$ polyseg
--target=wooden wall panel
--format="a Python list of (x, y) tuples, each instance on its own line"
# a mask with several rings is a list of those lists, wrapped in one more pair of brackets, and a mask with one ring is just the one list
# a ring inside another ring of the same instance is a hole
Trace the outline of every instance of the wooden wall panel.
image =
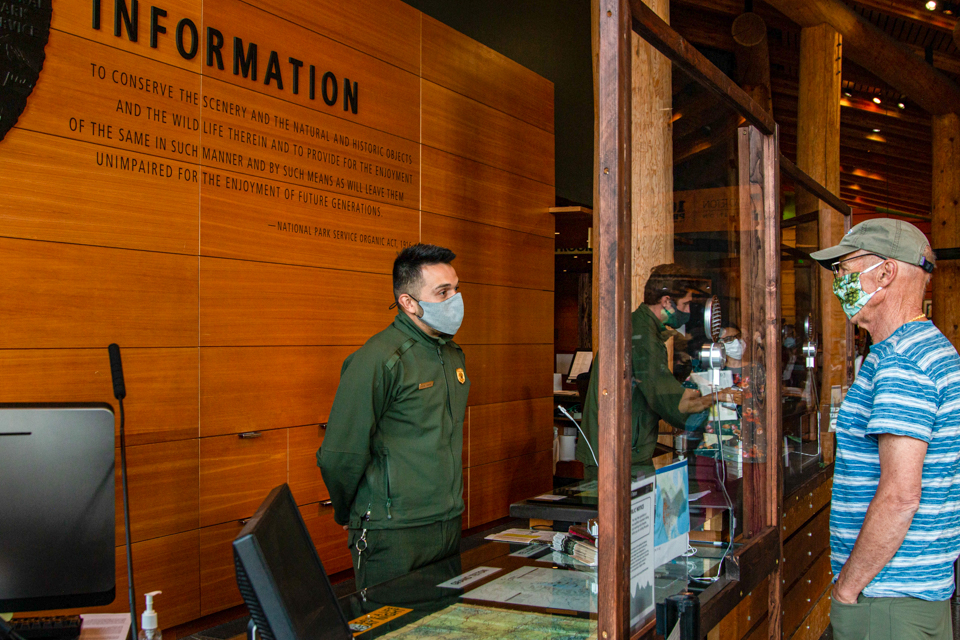
[(545, 184), (554, 185), (554, 135), (502, 112), (473, 101), (451, 90), (425, 80), (421, 82), (422, 92), (422, 143), (426, 145), (527, 177)]
[[(218, 186), (203, 185), (202, 205), (204, 213), (201, 231), (204, 255), (360, 271), (369, 271), (371, 265), (391, 265), (400, 250), (419, 241), (420, 214), (417, 210), (333, 194), (260, 177), (250, 177), (228, 171), (207, 172), (207, 176), (216, 173)], [(228, 185), (242, 184), (246, 180), (275, 189), (276, 197), (262, 197), (253, 201), (250, 194), (230, 189)]]
[[(202, 258), (200, 269), (200, 346), (327, 345), (360, 345), (391, 322), (394, 312), (387, 309), (393, 301), (391, 276), (208, 258)], [(390, 269), (393, 261), (385, 266), (376, 265), (370, 267)]]
[(328, 500), (330, 496), (322, 479), (316, 460), (316, 454), (322, 444), (325, 433), (325, 429), (319, 425), (308, 425), (300, 427), (290, 428), (288, 432), (288, 483), (298, 504), (305, 504)]
[[(177, 21), (188, 18), (200, 30), (203, 22), (201, 14), (202, 4), (192, 0), (172, 0), (161, 5), (169, 13), (167, 18), (160, 20), (160, 24), (167, 27), (167, 34), (158, 34), (158, 46), (155, 50), (150, 47), (149, 29), (149, 8), (141, 3), (139, 36), (136, 42), (131, 42), (125, 30), (120, 37), (114, 35), (115, 2), (101, 1), (100, 30), (93, 29), (91, 7), (93, 3), (80, 1), (58, 2), (52, 16), (51, 29), (65, 31), (107, 46), (99, 49), (115, 48), (180, 68), (200, 72), (202, 58), (199, 54), (191, 60), (185, 60), (177, 51), (174, 38)], [(136, 66), (126, 69), (136, 74)], [(49, 58), (52, 52), (48, 49), (46, 53)]]
[[(412, 73), (420, 73), (420, 12), (400, 0), (352, 0), (349, 11), (343, 11), (343, 5), (312, 2), (308, 0), (264, 0), (260, 4), (267, 10), (281, 17), (357, 49), (365, 51), (379, 59), (395, 65)], [(358, 30), (358, 18), (363, 27)]]
[(244, 527), (240, 521), (233, 521), (200, 529), (200, 603), (201, 615), (207, 615), (244, 603), (237, 586), (235, 566), (233, 557), (232, 542)]
[(0, 328), (0, 349), (104, 347), (113, 342), (130, 347), (197, 346), (197, 257), (0, 238)]
[(463, 283), (460, 288), (464, 298), (465, 314), (463, 323), (454, 340), (461, 345), (469, 344), (512, 343), (518, 344), (531, 343), (553, 344), (553, 317), (554, 295), (551, 291), (529, 290), (479, 284)]
[(552, 376), (554, 352), (552, 344), (540, 345), (468, 345), (463, 348), (466, 357), (467, 373), (471, 380), (471, 386), (468, 403), (473, 406), (552, 396), (553, 388)]
[(343, 362), (358, 346), (341, 347), (205, 347), (200, 350), (200, 415), (201, 435), (207, 436), (326, 422), (336, 391)]
[[(121, 352), (127, 396), (124, 404), (126, 441), (128, 446), (198, 437), (198, 402), (197, 376), (198, 356), (196, 348), (170, 348), (152, 349), (122, 348)], [(0, 349), (0, 402), (108, 402), (114, 407), (117, 435), (119, 431), (119, 408), (114, 400), (108, 353), (105, 345), (97, 349)]]
[[(131, 535), (134, 543), (147, 539), (170, 535), (196, 529), (199, 525), (199, 441), (194, 439), (173, 442), (127, 447), (128, 488), (130, 509)], [(115, 484), (116, 526), (117, 544), (123, 544), (125, 539), (122, 496), (120, 448), (116, 452)]]
[[(132, 551), (135, 579), (137, 619), (139, 620), (144, 608), (144, 593), (156, 590), (164, 591), (156, 600), (159, 627), (166, 628), (196, 619), (200, 616), (199, 566), (199, 532), (195, 530), (174, 535), (158, 537), (133, 544)], [(118, 546), (115, 553), (116, 573), (116, 598), (112, 604), (101, 607), (93, 607), (75, 610), (57, 611), (57, 615), (68, 615), (72, 613), (129, 613), (126, 546)]]
[(204, 438), (200, 440), (200, 526), (204, 527), (252, 516), (255, 511), (273, 488), (287, 481), (287, 429), (260, 431), (258, 437), (246, 439), (233, 435)]
[[(419, 82), (417, 76), (367, 54), (302, 28), (238, 0), (205, 0), (203, 6), (205, 23), (222, 31), (226, 38), (240, 37), (245, 44), (257, 43), (259, 51), (258, 75), (256, 81), (233, 74), (230, 62), (225, 59), (225, 70), (203, 66), (204, 77), (237, 85), (257, 94), (276, 97), (412, 140), (418, 140), (420, 126), (419, 107)], [(290, 64), (281, 64), (280, 69), (284, 90), (278, 90), (276, 81), (265, 84), (268, 59), (271, 50), (276, 50), (281, 60), (301, 56), (305, 64), (301, 72), (300, 91), (295, 95), (292, 90), (292, 70)], [(334, 72), (339, 84), (338, 99), (331, 107), (322, 100), (319, 82), (326, 71)], [(358, 84), (358, 109), (356, 114), (343, 109), (343, 83), (346, 78)], [(315, 65), (318, 84), (315, 99), (311, 100), (307, 88), (308, 65)], [(266, 106), (261, 97), (252, 95), (247, 99), (251, 105)]]
[[(138, 72), (162, 82), (198, 92), (200, 76), (99, 46), (92, 42), (54, 31), (51, 36), (42, 77), (15, 129), (8, 134), (0, 158), (0, 185), (5, 193), (0, 203), (0, 233), (7, 236), (193, 254), (198, 248), (198, 188), (196, 160), (176, 151), (173, 143), (158, 149), (158, 138), (171, 134), (189, 147), (199, 143), (199, 134), (146, 120), (147, 110), (167, 112), (168, 108), (199, 123), (199, 107), (171, 104), (168, 99), (111, 82), (111, 73), (137, 65)], [(105, 79), (91, 78), (91, 60), (98, 60), (107, 70)], [(85, 105), (65, 116), (64, 103)]]
[[(223, 82), (212, 81), (204, 85), (204, 100), (240, 106), (240, 111), (227, 112), (204, 109), (202, 134), (203, 152), (200, 157), (206, 167), (229, 169), (252, 177), (277, 179), (287, 183), (416, 209), (419, 205), (419, 146), (416, 141), (363, 125), (340, 116), (282, 100), (260, 98), (256, 104), (260, 109), (267, 107), (267, 122), (252, 119), (251, 95), (247, 88)], [(204, 186), (212, 185), (211, 181), (205, 177)], [(245, 137), (247, 132), (261, 137)]]
[(555, 203), (555, 187), (466, 158), (425, 146), (422, 150), (422, 209), (429, 212), (543, 236), (554, 239), (555, 217), (548, 211)]
[(458, 255), (454, 264), (461, 281), (553, 291), (554, 284), (554, 239), (427, 213), (422, 213), (422, 241), (448, 247)]
[(422, 78), (451, 89), (471, 99), (518, 118), (550, 133), (554, 133), (553, 83), (508, 58), (430, 17), (424, 14), (422, 30)]
[(300, 510), (309, 531), (326, 570), (329, 575), (352, 568), (352, 560), (347, 542), (348, 537), (347, 532), (333, 520), (333, 508), (317, 503), (301, 506)]
[(553, 451), (553, 396), (544, 398), (470, 407), (471, 438), (469, 445), (469, 466), (478, 466), (504, 459), (548, 450)]
[(469, 527), (474, 527), (509, 515), (509, 505), (514, 502), (531, 497), (550, 490), (552, 486), (552, 466), (553, 460), (552, 450), (529, 454), (484, 465), (471, 467)]

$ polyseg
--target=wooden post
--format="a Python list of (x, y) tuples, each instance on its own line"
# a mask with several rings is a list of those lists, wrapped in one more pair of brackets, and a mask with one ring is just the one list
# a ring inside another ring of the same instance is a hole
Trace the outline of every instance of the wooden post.
[[(960, 248), (960, 224), (957, 217), (960, 203), (960, 117), (956, 113), (933, 117), (932, 235), (931, 240), (933, 248)], [(934, 323), (957, 348), (960, 343), (960, 264), (956, 261), (941, 261), (935, 268), (933, 280), (933, 301), (932, 306)]]
[[(822, 24), (801, 30), (800, 80), (798, 101), (797, 166), (833, 193), (839, 193), (839, 175), (841, 39), (838, 33), (829, 25)], [(814, 265), (819, 277), (819, 292), (823, 357), (820, 396), (821, 404), (829, 399), (832, 385), (847, 385), (847, 322), (840, 305), (835, 303), (832, 291), (832, 274)], [(797, 215), (819, 210), (819, 237), (806, 239), (802, 230), (810, 225), (797, 225), (798, 246), (806, 251), (811, 249), (800, 245), (818, 243), (819, 247), (835, 246), (841, 240), (845, 231), (844, 217), (821, 200), (797, 188)], [(828, 421), (824, 420), (821, 425), (824, 462), (831, 463), (834, 457), (832, 434), (826, 432)], [(802, 323), (803, 317), (798, 308), (797, 322)], [(798, 290), (801, 285), (798, 277)]]
[(759, 104), (772, 115), (772, 88), (770, 75), (769, 51), (766, 24), (760, 16), (750, 11), (737, 17), (732, 26), (732, 33), (735, 44), (735, 49), (738, 84)]
[[(644, 287), (652, 269), (661, 264), (673, 262), (674, 253), (673, 194), (672, 64), (669, 59), (644, 40), (640, 34), (632, 33), (632, 116), (633, 120), (632, 175), (633, 192), (632, 207), (633, 258), (632, 303), (633, 310), (642, 302)], [(669, 23), (669, 0), (643, 0), (665, 22)]]
[(630, 153), (631, 11), (627, 0), (600, 0), (598, 72), (599, 160), (597, 212), (599, 225), (596, 236), (595, 268), (598, 274), (598, 397), (599, 519), (603, 528), (604, 546), (599, 558), (598, 577), (599, 594), (598, 637), (602, 640), (626, 640), (629, 636), (630, 599), (629, 595), (630, 541), (629, 509), (631, 420), (630, 329), (631, 236), (630, 232), (631, 158)]

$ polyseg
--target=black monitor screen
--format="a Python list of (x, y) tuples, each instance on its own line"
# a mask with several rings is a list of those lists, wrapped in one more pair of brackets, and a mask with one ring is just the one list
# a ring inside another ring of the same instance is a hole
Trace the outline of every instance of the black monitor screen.
[(283, 484), (272, 491), (233, 543), (238, 586), (262, 640), (347, 640), (353, 637), (296, 503), (288, 486)]
[(0, 519), (0, 612), (32, 611), (97, 606), (112, 603), (115, 596), (115, 550), (114, 413), (108, 404), (69, 405), (19, 405), (0, 404), (0, 500), (3, 515)]

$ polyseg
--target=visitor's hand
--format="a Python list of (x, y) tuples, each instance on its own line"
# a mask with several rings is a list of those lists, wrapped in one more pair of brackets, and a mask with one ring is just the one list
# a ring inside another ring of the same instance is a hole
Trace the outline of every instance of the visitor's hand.
[(720, 390), (719, 393), (720, 401), (741, 405), (743, 400), (743, 394), (742, 390), (731, 388)]
[(699, 390), (695, 389), (686, 389), (679, 403), (678, 409), (681, 413), (690, 414), (700, 413), (707, 410), (714, 404), (714, 400), (713, 396), (701, 396)]

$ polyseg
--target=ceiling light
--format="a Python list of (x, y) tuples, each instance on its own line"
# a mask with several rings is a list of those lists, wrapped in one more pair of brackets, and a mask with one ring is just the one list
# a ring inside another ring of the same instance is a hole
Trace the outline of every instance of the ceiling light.
[(874, 128), (872, 131), (875, 133), (879, 133), (882, 131), (878, 128)]
[(844, 96), (848, 97), (852, 97), (852, 93), (848, 91), (844, 91), (843, 94)]
[(903, 102), (899, 102), (897, 106), (901, 109), (905, 109), (905, 105)]
[(881, 104), (881, 98), (877, 97), (875, 97), (871, 100), (876, 104)]
[(934, 11), (937, 7), (937, 2), (934, 0), (928, 0), (925, 5), (926, 9), (932, 11)]

